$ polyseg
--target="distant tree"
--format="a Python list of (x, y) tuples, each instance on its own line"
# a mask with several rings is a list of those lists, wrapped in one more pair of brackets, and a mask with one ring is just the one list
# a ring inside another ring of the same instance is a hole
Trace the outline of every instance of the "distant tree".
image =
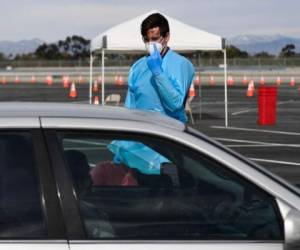
[(279, 55), (281, 57), (292, 57), (296, 55), (295, 50), (295, 45), (293, 44), (287, 44), (287, 45), (283, 47)]
[(88, 40), (80, 36), (72, 35), (74, 36), (69, 36), (64, 40), (60, 40), (56, 43), (48, 44), (45, 43), (39, 46), (34, 53), (35, 57), (37, 58), (50, 60), (52, 59), (56, 60), (61, 59), (65, 60), (72, 59), (81, 59), (86, 58), (89, 56), (89, 52), (90, 40)]
[(73, 59), (75, 59), (84, 58), (89, 56), (89, 47), (90, 41), (83, 38), (84, 37), (76, 36), (72, 36), (70, 41), (69, 44), (69, 48)]
[(5, 53), (0, 52), (0, 62), (2, 60), (6, 60), (7, 59), (5, 55), (3, 54)]
[[(249, 54), (245, 51), (243, 51), (236, 47), (232, 45), (228, 45), (230, 46), (226, 46), (227, 56), (227, 58), (245, 58), (249, 57)], [(223, 53), (220, 51), (216, 51), (214, 52), (200, 52), (201, 59), (202, 58), (223, 58)]]
[(211, 58), (223, 58), (224, 56), (222, 52), (220, 51), (210, 51), (212, 52), (201, 51), (200, 54), (200, 58), (208, 59)]
[(16, 54), (14, 57), (15, 60), (20, 60), (21, 55), (20, 54)]
[(33, 53), (30, 53), (26, 54), (17, 54), (14, 56), (14, 60), (27, 60), (25, 61), (33, 60), (35, 59), (35, 55)]
[(50, 59), (58, 60), (56, 59), (61, 59), (61, 57), (58, 46), (55, 44), (50, 44), (48, 45), (44, 43), (45, 44), (40, 45), (36, 50), (34, 54), (38, 58), (52, 60)]
[(261, 51), (263, 52), (256, 53), (254, 56), (254, 57), (261, 58), (271, 58), (275, 56), (268, 53), (269, 52)]
[(245, 51), (243, 51), (236, 47), (232, 45), (226, 47), (227, 53), (227, 57), (230, 58), (246, 58), (250, 55)]
[(43, 43), (43, 44), (39, 46), (36, 50), (34, 54), (35, 54), (37, 58), (41, 58), (43, 59), (47, 57), (48, 45), (45, 43)]

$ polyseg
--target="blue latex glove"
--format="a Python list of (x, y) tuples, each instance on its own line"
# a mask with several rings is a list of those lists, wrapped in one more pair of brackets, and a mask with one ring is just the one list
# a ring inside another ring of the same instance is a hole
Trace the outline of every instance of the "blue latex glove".
[(114, 159), (113, 157), (113, 162), (118, 165), (119, 164), (123, 163), (122, 162), (120, 157), (119, 154), (115, 154)]
[(162, 69), (162, 58), (158, 50), (157, 49), (155, 43), (154, 46), (154, 53), (147, 57), (147, 64), (150, 70), (154, 75), (158, 75), (163, 72)]

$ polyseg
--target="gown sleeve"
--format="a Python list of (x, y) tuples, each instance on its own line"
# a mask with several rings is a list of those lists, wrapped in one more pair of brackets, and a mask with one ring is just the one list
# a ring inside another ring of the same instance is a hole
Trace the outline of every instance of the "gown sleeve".
[(134, 87), (135, 85), (133, 74), (133, 68), (131, 68), (129, 72), (128, 79), (128, 88), (124, 106), (127, 108), (131, 109), (135, 109), (136, 108), (135, 101)]
[(163, 72), (154, 76), (154, 83), (163, 105), (166, 108), (170, 111), (173, 112), (181, 108), (184, 104), (185, 98), (188, 91), (191, 83), (194, 76), (194, 71), (193, 66), (186, 62), (181, 62), (180, 65), (176, 65), (171, 68), (173, 72), (175, 77), (173, 78), (168, 77), (166, 73)]

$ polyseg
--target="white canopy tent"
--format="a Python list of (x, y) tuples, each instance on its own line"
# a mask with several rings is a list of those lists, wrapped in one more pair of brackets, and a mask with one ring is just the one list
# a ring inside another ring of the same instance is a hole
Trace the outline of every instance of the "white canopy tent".
[(161, 13), (167, 18), (170, 28), (170, 39), (168, 46), (172, 49), (179, 52), (202, 51), (223, 51), (224, 55), (224, 72), (225, 118), (225, 126), (228, 127), (227, 96), (227, 68), (225, 44), (225, 39), (223, 39), (219, 36), (209, 33), (183, 23), (160, 12), (155, 10), (154, 10), (147, 13), (117, 25), (99, 35), (91, 40), (90, 61), (90, 88), (89, 95), (90, 103), (92, 103), (92, 90), (93, 68), (93, 63), (96, 53), (101, 51), (102, 57), (102, 105), (104, 105), (105, 89), (104, 66), (105, 68), (104, 60), (106, 52), (119, 52), (119, 53), (131, 51), (132, 52), (146, 52), (140, 31), (140, 26), (143, 20), (152, 13)]

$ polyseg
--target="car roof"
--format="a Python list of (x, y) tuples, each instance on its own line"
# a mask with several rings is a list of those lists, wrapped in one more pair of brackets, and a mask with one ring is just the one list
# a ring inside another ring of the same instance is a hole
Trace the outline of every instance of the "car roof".
[(57, 118), (61, 117), (66, 118), (91, 118), (121, 120), (143, 122), (157, 125), (183, 131), (185, 127), (185, 125), (177, 120), (161, 114), (157, 112), (149, 112), (138, 110), (131, 110), (123, 107), (103, 106), (98, 106), (89, 104), (67, 103), (54, 103), (46, 102), (48, 103), (38, 102), (0, 102), (0, 117), (12, 117), (16, 118), (23, 117), (53, 117)]

